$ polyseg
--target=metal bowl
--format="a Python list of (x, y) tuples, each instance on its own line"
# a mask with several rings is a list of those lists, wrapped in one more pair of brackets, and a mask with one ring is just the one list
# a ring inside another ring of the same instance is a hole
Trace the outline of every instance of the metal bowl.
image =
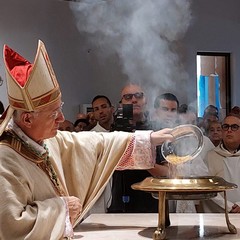
[[(231, 189), (237, 188), (238, 185), (227, 182), (223, 178), (215, 176), (206, 176), (202, 177), (181, 177), (173, 179), (161, 179), (150, 177), (146, 178), (144, 181), (132, 185), (132, 189), (139, 190), (150, 192), (154, 197), (158, 199), (159, 208), (158, 217), (158, 225), (156, 229), (153, 234), (153, 239), (155, 240), (166, 239), (166, 235), (165, 224), (168, 219), (169, 222), (169, 214), (165, 208), (166, 199), (185, 200), (195, 200), (208, 199), (216, 196), (217, 192), (224, 192), (224, 196), (225, 206), (227, 205), (226, 190)], [(237, 230), (235, 226), (231, 224), (229, 220), (227, 208), (225, 207), (225, 215), (226, 221), (228, 228), (231, 233), (236, 234)]]
[(161, 179), (150, 177), (147, 178), (141, 182), (133, 184), (132, 187), (133, 189), (138, 190), (153, 192), (159, 192), (159, 191), (179, 193), (183, 192), (186, 193), (192, 193), (196, 194), (196, 193), (219, 192), (224, 191), (228, 189), (232, 189), (237, 188), (237, 185), (226, 181), (222, 178), (217, 176), (203, 176), (199, 177), (184, 177), (173, 179), (163, 178)]

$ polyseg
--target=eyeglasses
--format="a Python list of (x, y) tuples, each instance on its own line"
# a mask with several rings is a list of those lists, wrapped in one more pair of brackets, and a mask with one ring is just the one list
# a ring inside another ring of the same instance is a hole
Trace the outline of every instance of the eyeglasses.
[(144, 93), (142, 92), (137, 92), (135, 93), (124, 94), (122, 97), (122, 98), (127, 101), (132, 99), (133, 97), (133, 96), (137, 99), (142, 99), (144, 97)]
[(49, 115), (49, 117), (54, 119), (55, 121), (57, 119), (59, 114), (64, 112), (62, 111), (63, 109), (64, 102), (61, 102), (61, 104), (59, 108), (53, 112), (51, 112), (53, 113)]
[(224, 131), (228, 131), (229, 129), (230, 127), (232, 131), (237, 131), (238, 130), (240, 126), (236, 124), (228, 125), (230, 124), (224, 124), (223, 123), (222, 128)]

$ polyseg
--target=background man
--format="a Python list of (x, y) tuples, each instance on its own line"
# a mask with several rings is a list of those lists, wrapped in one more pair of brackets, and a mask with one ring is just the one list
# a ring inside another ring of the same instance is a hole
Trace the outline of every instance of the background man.
[[(103, 95), (98, 95), (93, 98), (92, 102), (92, 106), (94, 115), (94, 117), (97, 121), (97, 125), (90, 131), (103, 132), (109, 132), (111, 129), (113, 122), (113, 117), (114, 107), (113, 107), (109, 98)], [(101, 196), (89, 212), (89, 214), (96, 213), (103, 213), (107, 212), (107, 208), (108, 208), (111, 201), (111, 193), (112, 179), (110, 179), (110, 180)]]
[[(153, 124), (153, 129), (158, 130), (167, 127), (175, 127), (179, 125), (178, 118), (178, 114), (179, 102), (177, 98), (174, 94), (170, 93), (165, 93), (158, 96), (155, 100), (154, 104), (155, 112), (155, 116)], [(184, 176), (190, 176), (188, 175), (199, 176), (206, 175), (207, 171), (207, 168), (203, 160), (206, 154), (210, 149), (214, 148), (214, 146), (210, 140), (205, 136), (203, 140), (204, 142), (204, 146), (200, 154), (194, 159), (185, 163), (181, 166), (181, 170), (180, 174)], [(178, 200), (176, 204), (176, 212), (196, 212), (195, 203), (192, 201), (185, 201)], [(165, 160), (162, 155), (160, 145), (157, 148), (157, 162), (164, 162)], [(175, 204), (171, 201), (171, 208), (174, 209)]]
[[(239, 173), (240, 165), (240, 116), (232, 114), (226, 117), (223, 121), (222, 126), (222, 143), (207, 153), (205, 160), (207, 164), (210, 176), (218, 176), (223, 178), (227, 181), (240, 185), (240, 177)], [(218, 193), (218, 196), (209, 200), (203, 202), (204, 212), (224, 212), (224, 200), (223, 193)], [(227, 210), (232, 213), (240, 213), (240, 192), (239, 188), (232, 190), (227, 192)]]
[[(110, 212), (127, 212), (131, 213), (136, 212), (158, 212), (158, 201), (151, 196), (151, 194), (140, 191), (133, 190), (130, 186), (134, 183), (142, 181), (147, 177), (151, 176), (151, 175), (160, 177), (161, 176), (165, 176), (169, 173), (167, 167), (162, 165), (156, 164), (154, 168), (148, 171), (144, 170), (134, 171), (115, 171), (113, 175), (112, 188), (112, 202), (110, 208), (107, 210)], [(121, 94), (121, 104), (133, 104), (133, 130), (138, 129), (151, 129), (151, 125), (148, 119), (148, 114), (146, 114), (146, 97), (144, 92), (140, 85), (133, 83), (129, 83), (122, 89)]]
[(76, 120), (74, 122), (74, 131), (77, 132), (84, 131), (88, 131), (92, 129), (96, 124), (96, 122), (95, 120), (92, 112), (90, 112), (86, 114), (84, 113), (78, 113), (76, 117)]
[(219, 121), (219, 115), (218, 108), (213, 105), (210, 105), (205, 108), (203, 118), (201, 120), (198, 124), (198, 125), (201, 129), (204, 135), (207, 135), (207, 130), (208, 132), (210, 122), (215, 121)]
[(109, 98), (103, 95), (98, 95), (92, 99), (92, 106), (95, 119), (97, 120), (97, 124), (91, 131), (101, 132), (105, 132), (110, 131), (111, 127), (113, 123), (113, 119), (114, 107), (113, 107)]
[(131, 104), (133, 109), (132, 114), (132, 119), (133, 117), (131, 124), (132, 124), (134, 129), (151, 129), (151, 128), (148, 117), (148, 112), (146, 111), (146, 107), (147, 101), (146, 96), (143, 90), (140, 85), (134, 83), (130, 83), (123, 87), (123, 88), (121, 92), (121, 99), (120, 101), (121, 105), (127, 104)]
[(62, 121), (59, 125), (59, 126), (58, 130), (63, 131), (68, 131), (73, 132), (74, 130), (74, 126), (72, 122), (68, 120), (65, 119), (63, 123)]
[(155, 99), (154, 104), (155, 114), (153, 119), (154, 123), (155, 121), (154, 126), (155, 124), (154, 129), (161, 129), (167, 127), (174, 127), (177, 125), (177, 121), (178, 115), (177, 117), (178, 112), (179, 102), (177, 98), (174, 94), (170, 93), (165, 93), (161, 95), (160, 95)]
[(74, 131), (77, 132), (84, 131), (86, 131), (90, 130), (88, 128), (90, 124), (89, 123), (88, 117), (84, 118), (81, 118), (77, 119), (74, 123)]
[[(154, 105), (155, 113), (153, 117), (152, 126), (154, 130), (158, 130), (163, 128), (166, 127), (174, 127), (177, 125), (178, 113), (179, 102), (176, 96), (171, 93), (164, 93), (164, 94), (157, 96), (154, 102)], [(163, 158), (163, 157), (161, 153), (161, 146), (157, 146), (157, 161), (158, 163), (167, 161)]]
[(217, 147), (222, 141), (222, 129), (221, 122), (217, 121), (212, 121), (208, 123), (210, 124), (209, 125), (206, 134), (207, 132), (207, 137), (211, 140), (215, 147)]
[(179, 108), (178, 109), (178, 123), (181, 124), (191, 124), (196, 125), (197, 123), (197, 116), (196, 111), (193, 107), (189, 106), (186, 104), (181, 104)]

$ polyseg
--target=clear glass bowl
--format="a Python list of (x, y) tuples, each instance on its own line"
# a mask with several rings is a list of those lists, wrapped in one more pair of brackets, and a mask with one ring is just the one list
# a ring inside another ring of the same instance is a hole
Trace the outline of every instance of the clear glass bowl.
[(203, 147), (203, 134), (201, 130), (201, 129), (194, 125), (181, 125), (174, 128), (171, 133), (173, 135), (174, 139), (173, 141), (166, 141), (162, 144), (161, 151), (164, 158), (170, 163), (175, 165), (180, 164), (193, 159), (194, 158), (200, 153)]

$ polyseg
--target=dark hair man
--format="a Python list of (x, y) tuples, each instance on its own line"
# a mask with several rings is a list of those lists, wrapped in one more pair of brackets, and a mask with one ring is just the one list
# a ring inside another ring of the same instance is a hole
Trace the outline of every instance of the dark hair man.
[(59, 126), (58, 130), (62, 131), (66, 131), (73, 132), (74, 130), (74, 124), (70, 121), (65, 119), (65, 121), (59, 124)]
[[(107, 96), (103, 95), (98, 95), (93, 98), (92, 103), (93, 113), (95, 118), (97, 122), (96, 126), (89, 131), (104, 132), (109, 132), (111, 129), (113, 122), (113, 118), (114, 108), (110, 100)], [(101, 196), (100, 196), (98, 200), (89, 211), (89, 214), (96, 213), (106, 213), (108, 208), (110, 204), (111, 194), (111, 185), (112, 187), (111, 181), (113, 180), (110, 180)]]
[(92, 101), (92, 105), (94, 116), (97, 121), (97, 125), (90, 131), (103, 132), (110, 131), (111, 127), (113, 123), (113, 117), (114, 107), (113, 107), (109, 98), (103, 95), (98, 95), (94, 97)]
[(154, 102), (154, 106), (155, 112), (154, 119), (153, 119), (155, 123), (154, 129), (161, 129), (167, 127), (173, 127), (177, 125), (177, 117), (178, 112), (179, 102), (177, 98), (174, 94), (170, 93), (164, 93), (164, 94), (157, 96)]

